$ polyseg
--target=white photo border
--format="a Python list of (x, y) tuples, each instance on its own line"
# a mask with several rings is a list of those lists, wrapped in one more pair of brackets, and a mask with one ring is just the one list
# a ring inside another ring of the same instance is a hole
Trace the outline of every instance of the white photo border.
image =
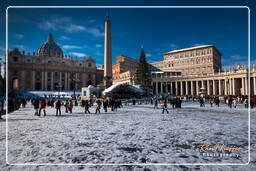
[[(250, 8), (247, 6), (8, 6), (6, 9), (6, 103), (6, 158), (6, 163), (7, 165), (16, 166), (33, 166), (46, 165), (51, 166), (55, 165), (62, 166), (82, 166), (80, 165), (89, 166), (119, 166), (123, 165), (142, 166), (152, 166), (169, 165), (167, 166), (174, 165), (248, 165), (250, 162), (250, 126), (250, 108), (248, 108), (248, 161), (245, 163), (86, 163), (82, 164), (70, 163), (10, 163), (8, 160), (8, 10), (12, 8), (68, 8), (240, 8), (247, 9), (248, 11), (248, 67), (248, 73), (247, 78), (250, 78), (250, 40), (251, 42), (250, 35), (251, 35), (250, 30), (250, 14), (251, 16)], [(248, 80), (248, 102), (250, 105), (250, 79), (246, 79)]]

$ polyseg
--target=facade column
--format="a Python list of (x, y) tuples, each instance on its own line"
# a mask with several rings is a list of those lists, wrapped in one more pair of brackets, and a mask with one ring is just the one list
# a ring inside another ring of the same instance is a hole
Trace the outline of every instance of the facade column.
[(174, 83), (170, 82), (170, 92), (172, 96), (173, 94), (173, 85), (172, 84)]
[(213, 95), (216, 95), (215, 82), (215, 80), (212, 80), (213, 84)]
[(48, 80), (47, 75), (48, 77), (47, 72), (46, 70), (45, 75), (45, 90), (49, 89), (48, 88), (47, 82)]
[(186, 90), (185, 95), (189, 95), (188, 90), (188, 81), (185, 82)]
[(192, 80), (191, 82), (191, 94), (193, 97), (194, 93), (194, 85)]
[(219, 81), (219, 95), (222, 95), (221, 82), (220, 78)]
[(32, 71), (32, 87), (31, 85), (33, 92), (35, 89), (35, 71)]
[(180, 84), (180, 91), (181, 89), (180, 93), (181, 91), (180, 95), (183, 95), (183, 81), (181, 81)]
[(232, 95), (232, 78), (230, 78), (229, 81), (229, 95)]
[(65, 79), (64, 84), (64, 88), (66, 91), (68, 87), (67, 86), (67, 81), (68, 77), (67, 76), (67, 72), (65, 72)]
[(63, 87), (62, 82), (62, 72), (60, 72), (59, 84), (60, 88), (58, 89), (62, 90), (62, 85)]
[(245, 81), (245, 95), (248, 95), (248, 79), (246, 74)]
[(69, 72), (67, 74), (67, 87), (69, 91), (70, 89), (70, 79), (72, 79)]
[(226, 97), (227, 93), (227, 79), (225, 77), (224, 84), (224, 94)]
[(241, 80), (242, 84), (242, 90), (241, 94), (244, 95), (245, 95), (245, 86), (244, 82), (245, 80), (242, 76)]
[(232, 81), (232, 85), (233, 91), (232, 89), (233, 94), (231, 95), (236, 95), (235, 88), (235, 78), (233, 78)]
[(158, 94), (158, 82), (155, 82), (156, 87), (155, 91), (156, 89), (155, 93)]
[(210, 87), (209, 80), (207, 80), (207, 95), (210, 95)]
[(51, 73), (51, 90), (54, 90), (53, 83), (54, 79), (53, 81), (54, 77), (53, 78), (54, 73), (52, 71)]
[(44, 90), (44, 72), (42, 72), (41, 75), (42, 79), (41, 77), (41, 89)]
[(160, 93), (163, 93), (163, 85), (161, 81), (160, 84)]
[(166, 82), (166, 93), (170, 93), (168, 91), (168, 82)]
[(175, 87), (176, 95), (178, 95), (178, 83), (179, 82), (175, 81)]
[(253, 77), (253, 85), (254, 95), (256, 95), (256, 77)]
[(199, 81), (196, 81), (196, 95), (199, 95)]

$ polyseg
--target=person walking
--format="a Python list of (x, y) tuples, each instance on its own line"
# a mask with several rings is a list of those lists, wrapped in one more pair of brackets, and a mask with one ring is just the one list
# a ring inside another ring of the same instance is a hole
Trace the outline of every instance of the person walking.
[(56, 112), (56, 116), (59, 116), (57, 115), (61, 116), (61, 104), (60, 100), (57, 100), (55, 104)]
[(212, 108), (213, 106), (213, 99), (214, 98), (210, 97), (209, 102), (211, 106)]
[(68, 100), (66, 100), (64, 107), (65, 105), (65, 113), (68, 113), (68, 103), (69, 105)]
[(35, 111), (35, 115), (38, 116), (39, 116), (39, 106), (40, 102), (39, 99), (35, 99), (32, 104), (33, 104)]
[(155, 97), (154, 102), (154, 109), (158, 109), (158, 101)]
[(71, 114), (72, 113), (73, 105), (73, 103), (71, 99), (68, 104), (68, 110)]
[(108, 102), (108, 100), (106, 98), (103, 102), (103, 107), (105, 112), (107, 112)]
[(99, 99), (96, 101), (96, 109), (95, 114), (99, 113), (100, 115), (100, 111), (101, 103)]
[(44, 114), (44, 118), (46, 115), (46, 103), (47, 105), (46, 100), (42, 99), (41, 98), (40, 103), (39, 116), (41, 116), (41, 111), (43, 110)]
[(235, 97), (232, 102), (233, 103), (233, 107), (236, 108), (237, 104), (237, 101)]
[(87, 114), (87, 111), (89, 115), (90, 113), (89, 109), (90, 105), (88, 101), (89, 100), (85, 100), (84, 105), (85, 110), (85, 114)]
[(165, 98), (163, 106), (162, 114), (164, 114), (164, 110), (165, 112), (166, 110), (167, 114), (169, 113), (167, 107), (167, 100)]
[(232, 108), (232, 101), (233, 101), (231, 96), (230, 98), (229, 96), (228, 103), (229, 107)]

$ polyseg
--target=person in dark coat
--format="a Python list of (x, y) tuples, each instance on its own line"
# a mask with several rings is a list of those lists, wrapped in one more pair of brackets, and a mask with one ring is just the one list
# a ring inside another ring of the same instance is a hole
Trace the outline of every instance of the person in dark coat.
[(55, 104), (56, 112), (56, 116), (58, 116), (58, 113), (60, 117), (61, 115), (61, 101), (59, 100), (57, 100)]
[(108, 100), (106, 98), (103, 102), (103, 107), (105, 112), (107, 112), (108, 102)]
[(39, 106), (40, 102), (39, 99), (35, 99), (33, 102), (33, 104), (35, 111), (35, 115), (39, 116), (39, 112), (38, 109), (39, 111)]
[(167, 107), (167, 100), (165, 98), (163, 106), (162, 114), (164, 114), (164, 110), (165, 112), (166, 110), (167, 114), (169, 113)]
[(68, 100), (66, 100), (64, 107), (65, 105), (65, 113), (68, 113), (68, 103), (69, 105)]
[(101, 104), (100, 100), (97, 100), (96, 103), (96, 109), (95, 114), (99, 113), (100, 115), (100, 110)]
[(87, 114), (87, 111), (89, 115), (90, 113), (89, 108), (90, 106), (88, 100), (85, 100), (84, 102), (85, 114)]

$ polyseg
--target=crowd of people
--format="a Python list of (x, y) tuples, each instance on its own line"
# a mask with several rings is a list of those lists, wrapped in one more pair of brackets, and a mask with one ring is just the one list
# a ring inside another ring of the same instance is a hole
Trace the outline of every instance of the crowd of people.
[[(50, 99), (52, 100), (47, 100), (43, 98), (26, 99), (18, 98), (9, 98), (8, 101), (8, 112), (11, 112), (17, 110), (22, 107), (25, 108), (29, 100), (33, 106), (35, 110), (35, 116), (41, 116), (41, 113), (44, 118), (47, 114), (47, 107), (56, 108), (56, 116), (62, 116), (62, 108), (64, 108), (66, 113), (72, 114), (73, 110), (73, 106), (81, 106), (84, 110), (84, 114), (89, 114), (93, 113), (91, 109), (95, 105), (94, 112), (96, 114), (102, 113), (102, 108), (105, 113), (109, 111), (116, 111), (124, 105), (129, 105), (128, 100), (115, 99), (111, 98), (101, 99), (93, 99), (81, 100), (80, 103), (76, 100), (58, 100)], [(144, 104), (152, 104), (154, 109), (162, 109), (162, 113), (169, 113), (168, 107), (174, 109), (181, 108), (182, 104), (184, 100), (193, 102), (198, 101), (201, 107), (205, 107), (205, 104), (209, 104), (211, 107), (216, 106), (220, 107), (220, 104), (226, 104), (230, 108), (237, 108), (237, 104), (243, 104), (247, 109), (248, 107), (252, 108), (256, 107), (256, 96), (251, 96), (249, 101), (247, 96), (242, 97), (228, 96), (221, 99), (217, 96), (215, 97), (201, 97), (190, 99), (182, 99), (181, 97), (177, 97), (161, 99), (154, 97), (150, 99), (145, 100), (133, 99), (129, 102), (133, 105), (145, 103)], [(2, 100), (0, 102), (0, 119), (2, 118), (1, 116), (5, 113), (4, 106), (6, 101)]]

